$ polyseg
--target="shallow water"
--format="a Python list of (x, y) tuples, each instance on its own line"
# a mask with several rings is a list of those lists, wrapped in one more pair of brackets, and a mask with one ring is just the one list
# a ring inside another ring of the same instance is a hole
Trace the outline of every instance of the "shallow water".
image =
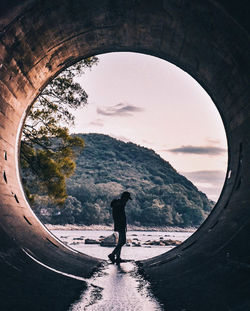
[[(135, 260), (141, 260), (153, 257), (161, 254), (168, 251), (174, 247), (172, 246), (147, 246), (142, 244), (148, 240), (155, 240), (159, 241), (161, 236), (164, 239), (170, 239), (183, 241), (189, 237), (193, 232), (171, 232), (163, 231), (165, 232), (151, 231), (127, 231), (127, 239), (131, 239), (133, 241), (137, 241), (136, 238), (141, 242), (142, 246), (141, 247), (127, 246), (122, 247), (122, 258), (126, 259)], [(107, 256), (111, 251), (113, 249), (109, 247), (102, 247), (98, 245), (93, 245), (85, 244), (84, 240), (87, 238), (94, 239), (98, 240), (100, 236), (107, 236), (113, 233), (112, 231), (102, 230), (92, 230), (94, 231), (86, 230), (51, 230), (52, 233), (62, 241), (69, 246), (79, 251), (92, 256), (102, 259), (108, 259)], [(77, 239), (82, 238), (82, 241)]]
[(137, 268), (133, 262), (127, 262), (119, 265), (119, 266), (110, 264), (105, 266), (104, 270), (100, 272), (91, 279), (91, 283), (86, 291), (82, 294), (81, 298), (70, 307), (70, 311), (122, 311), (159, 311), (163, 309), (156, 299), (150, 294), (150, 290), (148, 288), (148, 283), (139, 276), (137, 272)]
[[(137, 272), (137, 267), (134, 261), (145, 259), (159, 255), (173, 248), (173, 246), (147, 246), (142, 244), (148, 240), (158, 241), (162, 238), (184, 241), (193, 233), (189, 232), (167, 232), (145, 231), (129, 231), (126, 238), (136, 242), (141, 241), (142, 247), (128, 246), (124, 246), (122, 250), (122, 258), (131, 261), (118, 265), (114, 265), (108, 262), (105, 262), (102, 269), (94, 274), (88, 281), (88, 286), (87, 290), (83, 292), (79, 300), (72, 304), (69, 311), (159, 311), (164, 309), (150, 291), (150, 287), (147, 281), (142, 278)], [(102, 247), (98, 245), (92, 245), (84, 244), (84, 239), (89, 238), (98, 240), (102, 236), (107, 236), (113, 233), (112, 231), (99, 231), (95, 230), (91, 231), (87, 230), (52, 230), (52, 233), (60, 239), (66, 244), (71, 247), (86, 254), (103, 259), (107, 259), (107, 255), (111, 252), (113, 248), (107, 247)]]

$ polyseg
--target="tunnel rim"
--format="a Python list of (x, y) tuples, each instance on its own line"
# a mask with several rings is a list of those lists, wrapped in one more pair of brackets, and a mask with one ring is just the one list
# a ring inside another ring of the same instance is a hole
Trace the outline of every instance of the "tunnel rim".
[[(217, 110), (219, 110), (218, 106), (216, 104), (217, 101), (214, 100), (213, 96), (211, 96), (210, 92), (208, 92), (201, 82), (190, 73), (189, 70), (183, 70), (189, 73), (195, 80), (199, 82), (199, 83), (206, 91), (212, 99), (215, 104), (217, 108)], [(230, 122), (229, 121), (225, 122), (224, 121), (222, 117), (222, 116), (221, 112), (220, 115), (223, 121), (225, 130), (227, 134), (227, 132), (226, 123), (229, 127)], [(231, 147), (230, 144), (232, 141), (231, 137), (229, 140), (228, 138), (228, 150), (232, 151), (229, 148)], [(232, 195), (232, 193), (226, 196), (228, 201), (231, 199)], [(236, 168), (236, 164), (234, 163), (232, 163), (232, 169), (234, 169)], [(215, 5), (216, 3), (215, 4), (212, 0), (210, 3), (209, 1), (209, 5)], [(224, 191), (227, 187), (228, 188), (230, 189), (230, 187), (225, 186), (225, 182), (224, 185), (223, 189)], [(228, 158), (228, 164), (230, 160), (230, 152)], [(225, 197), (221, 193), (220, 199)], [(178, 67), (182, 68), (182, 66), (178, 65)], [(96, 51), (92, 54), (97, 54)], [(175, 60), (174, 62), (170, 61), (175, 64), (176, 64)], [(240, 125), (239, 125), (235, 126), (237, 127), (238, 126), (239, 129)], [(225, 19), (229, 17), (228, 15)], [(231, 21), (229, 22), (235, 22), (233, 21), (235, 20)], [(229, 164), (228, 166), (228, 171), (229, 169)], [(218, 205), (218, 204), (219, 200), (217, 203), (217, 207)], [(204, 233), (202, 237), (204, 238)], [(218, 217), (219, 217), (219, 215), (215, 216)], [(151, 52), (150, 55), (152, 55)], [(238, 68), (241, 69), (243, 68)], [(207, 85), (206, 82), (205, 84)], [(222, 206), (221, 209), (222, 211)], [(221, 13), (220, 11), (219, 13)], [(236, 26), (235, 28), (237, 28)], [(231, 154), (233, 154), (232, 152)], [(225, 190), (224, 192), (226, 192)], [(164, 3), (165, 5), (165, 2)], [(223, 13), (224, 15), (224, 12)], [(237, 73), (238, 75), (238, 72)], [(245, 123), (245, 120), (244, 121)], [(211, 217), (211, 214), (210, 215)], [(203, 224), (204, 226), (204, 223)], [(201, 230), (201, 227), (200, 228)]]
[[(76, 251), (79, 253), (85, 254), (85, 251), (79, 251), (69, 246), (65, 243), (59, 238), (49, 229), (46, 226), (40, 219), (32, 209), (26, 196), (23, 186), (21, 175), (20, 154), (20, 150), (22, 131), (30, 110), (36, 101), (40, 94), (47, 86), (47, 85), (61, 73), (68, 68), (76, 64), (82, 60), (87, 58), (106, 54), (119, 53), (133, 53), (156, 57), (173, 65), (177, 67), (178, 69), (183, 71), (196, 81), (206, 94), (210, 97), (212, 102), (215, 107), (218, 114), (222, 122), (223, 127), (227, 145), (227, 162), (225, 174), (223, 184), (220, 191), (220, 194), (214, 206), (208, 215), (205, 219), (193, 233), (185, 240), (181, 244), (174, 247), (173, 249), (177, 249), (183, 246), (184, 242), (188, 242), (188, 240), (204, 226), (210, 220), (208, 219), (217, 207), (223, 195), (224, 189), (225, 191), (227, 177), (230, 171), (229, 166), (231, 155), (229, 148), (229, 137), (224, 117), (213, 97), (206, 88), (206, 84), (201, 80), (197, 78), (190, 72), (188, 70), (184, 64), (179, 65), (177, 61), (175, 62), (164, 57), (158, 55), (162, 53), (155, 53), (151, 50), (137, 49), (113, 49), (105, 48), (94, 54), (89, 53), (83, 56), (79, 56), (78, 58), (73, 60), (64, 67), (60, 68), (56, 73), (45, 82), (41, 88), (39, 88), (39, 92), (33, 100), (28, 104), (22, 120), (21, 120), (19, 125), (20, 129), (18, 137), (17, 148), (18, 172), (19, 176), (20, 186), (25, 197), (27, 204), (28, 208), (33, 212), (36, 217), (43, 226), (55, 239), (60, 241), (63, 245), (70, 249), (74, 252)], [(147, 259), (142, 259), (138, 260), (138, 262), (150, 260), (155, 259), (159, 257), (159, 255), (155, 255)], [(172, 249), (171, 249), (163, 253), (164, 254), (171, 253)], [(99, 260), (104, 260), (97, 257), (93, 257)]]

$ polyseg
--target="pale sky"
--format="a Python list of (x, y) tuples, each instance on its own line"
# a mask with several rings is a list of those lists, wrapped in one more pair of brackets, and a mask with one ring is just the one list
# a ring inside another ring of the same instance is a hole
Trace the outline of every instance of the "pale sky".
[(227, 145), (224, 127), (220, 116), (212, 100), (202, 87), (188, 74), (173, 64), (155, 57), (141, 54), (124, 52), (99, 55), (99, 64), (88, 71), (78, 80), (89, 95), (89, 104), (75, 113), (76, 119), (76, 126), (70, 130), (75, 133), (103, 133), (125, 141), (129, 141), (152, 149), (171, 164), (178, 172), (184, 175), (189, 179), (212, 200), (217, 200), (223, 186), (227, 164)]

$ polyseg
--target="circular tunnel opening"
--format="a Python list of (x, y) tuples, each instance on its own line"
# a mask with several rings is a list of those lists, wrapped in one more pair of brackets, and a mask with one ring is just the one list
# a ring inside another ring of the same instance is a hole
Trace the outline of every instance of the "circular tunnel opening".
[[(59, 10), (57, 2), (45, 1), (23, 1), (20, 7), (15, 0), (12, 11), (1, 10), (1, 62), (0, 66), (1, 80), (0, 88), (1, 114), (1, 126), (0, 130), (2, 183), (0, 183), (1, 217), (1, 269), (2, 284), (1, 291), (5, 298), (4, 303), (8, 311), (16, 300), (26, 309), (34, 310), (38, 299), (44, 311), (51, 308), (53, 303), (55, 311), (75, 296), (74, 289), (79, 289), (79, 284), (74, 280), (53, 272), (37, 264), (31, 257), (56, 270), (83, 277), (89, 276), (100, 260), (71, 250), (54, 238), (41, 224), (28, 207), (19, 184), (16, 161), (18, 130), (20, 121), (28, 106), (48, 82), (60, 71), (82, 58), (107, 52), (130, 51), (145, 53), (167, 59), (192, 75), (209, 93), (220, 113), (224, 123), (228, 139), (229, 160), (227, 178), (219, 201), (199, 230), (179, 247), (168, 253), (141, 262), (141, 268), (155, 286), (155, 291), (169, 309), (224, 310), (228, 309), (249, 310), (249, 275), (248, 271), (249, 245), (244, 242), (249, 235), (249, 132), (249, 40), (246, 25), (242, 26), (239, 13), (243, 8), (239, 7), (232, 11), (232, 5), (222, 1), (209, 1), (205, 3), (182, 1), (158, 1), (152, 5), (151, 1), (94, 1), (88, 2), (64, 0)], [(60, 299), (54, 300), (55, 294)]]
[[(166, 61), (145, 54), (121, 52), (98, 55), (76, 64), (68, 68), (53, 80), (49, 84), (38, 97), (29, 112), (24, 126), (21, 147), (22, 181), (33, 210), (41, 221), (59, 238), (68, 245), (91, 256), (106, 259), (110, 249), (98, 247), (106, 235), (112, 235), (113, 222), (109, 203), (127, 189), (132, 195), (133, 201), (127, 209), (127, 215), (129, 227), (127, 246), (144, 246), (133, 250), (125, 247), (124, 256), (129, 258), (133, 256), (138, 260), (156, 256), (170, 250), (185, 240), (202, 224), (216, 203), (224, 183), (227, 160), (225, 131), (217, 109), (209, 96), (195, 80), (181, 69)], [(79, 142), (69, 142), (71, 136), (83, 139), (85, 147), (75, 153), (67, 147), (79, 148)], [(53, 172), (58, 168), (66, 181), (65, 191), (58, 188), (61, 176)], [(103, 231), (89, 232), (96, 227)], [(77, 164), (75, 170), (70, 166)]]

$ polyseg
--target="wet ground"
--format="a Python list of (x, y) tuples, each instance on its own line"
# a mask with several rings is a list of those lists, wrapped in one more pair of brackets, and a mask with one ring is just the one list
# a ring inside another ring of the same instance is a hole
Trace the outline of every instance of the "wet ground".
[(149, 284), (137, 273), (137, 265), (133, 262), (126, 262), (119, 265), (105, 264), (102, 270), (96, 273), (90, 280), (88, 288), (82, 295), (79, 301), (74, 303), (69, 310), (72, 311), (124, 311), (159, 311), (163, 309), (156, 299), (153, 296), (150, 292)]
[[(88, 284), (88, 288), (81, 296), (79, 300), (72, 305), (69, 311), (149, 311), (158, 311), (163, 309), (154, 296), (151, 294), (149, 285), (138, 272), (135, 261), (145, 259), (159, 255), (173, 248), (173, 246), (148, 246), (143, 244), (148, 240), (174, 239), (183, 241), (191, 235), (191, 232), (170, 232), (140, 231), (129, 231), (127, 235), (128, 239), (141, 243), (141, 247), (125, 246), (122, 249), (122, 258), (130, 261), (120, 264), (120, 266), (112, 265), (109, 261), (105, 261), (103, 268), (91, 278), (86, 280)], [(107, 236), (113, 233), (111, 231), (95, 230), (90, 231), (78, 230), (53, 230), (54, 234), (70, 247), (74, 247), (76, 250), (101, 259), (107, 260), (109, 255), (113, 248), (107, 247), (102, 247), (99, 245), (89, 245), (84, 242), (85, 238), (97, 239), (101, 236)], [(132, 257), (133, 261), (130, 260)]]

